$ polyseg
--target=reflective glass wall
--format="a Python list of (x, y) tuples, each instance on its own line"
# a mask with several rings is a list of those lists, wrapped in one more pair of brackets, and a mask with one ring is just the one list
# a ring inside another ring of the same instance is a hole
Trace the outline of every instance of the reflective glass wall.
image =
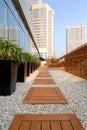
[[(30, 46), (30, 38), (29, 34), (26, 29), (22, 21), (15, 8), (12, 2), (10, 1), (12, 0), (0, 0), (0, 38), (4, 38), (8, 40), (12, 41), (17, 44), (19, 44), (19, 46), (23, 48), (24, 51), (29, 52), (31, 51)], [(35, 53), (36, 53), (36, 49), (34, 48), (35, 49)], [(35, 56), (34, 52), (33, 53)]]

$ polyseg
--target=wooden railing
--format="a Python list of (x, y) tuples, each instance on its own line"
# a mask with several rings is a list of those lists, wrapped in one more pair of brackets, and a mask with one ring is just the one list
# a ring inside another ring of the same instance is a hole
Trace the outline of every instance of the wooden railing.
[(85, 44), (78, 48), (67, 54), (62, 57), (63, 58), (65, 58), (65, 71), (66, 71), (73, 74), (83, 78), (86, 79), (87, 79), (87, 43), (85, 43)]

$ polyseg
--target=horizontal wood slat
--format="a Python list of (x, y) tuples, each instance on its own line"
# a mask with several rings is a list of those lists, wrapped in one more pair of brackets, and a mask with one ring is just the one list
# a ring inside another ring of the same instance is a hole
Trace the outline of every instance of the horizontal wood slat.
[(49, 74), (38, 74), (37, 77), (51, 77), (51, 75)]
[(52, 79), (52, 76), (49, 74), (39, 74), (36, 76), (36, 80), (38, 77), (38, 79), (42, 78), (40, 79), (45, 79), (49, 78)]
[[(18, 114), (20, 115), (16, 115), (8, 130), (85, 130), (78, 119), (77, 118), (75, 114)], [(17, 119), (19, 118), (20, 123), (19, 124)]]
[(34, 85), (37, 84), (44, 84), (42, 85), (47, 84), (49, 85), (50, 84), (55, 84), (55, 81), (52, 79), (35, 79), (33, 83)]

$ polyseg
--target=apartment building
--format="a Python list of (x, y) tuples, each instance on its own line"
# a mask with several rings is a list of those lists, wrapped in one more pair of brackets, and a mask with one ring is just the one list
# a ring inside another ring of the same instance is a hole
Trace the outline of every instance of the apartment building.
[(34, 32), (36, 35), (37, 43), (40, 53), (40, 55), (44, 58), (53, 57), (54, 55), (54, 11), (50, 8), (48, 4), (43, 3), (39, 3), (39, 4), (32, 5), (32, 9), (31, 16), (34, 28)]
[(66, 33), (66, 51), (67, 53), (73, 50), (82, 45), (86, 42), (86, 26), (85, 25), (82, 25), (78, 26), (67, 26)]

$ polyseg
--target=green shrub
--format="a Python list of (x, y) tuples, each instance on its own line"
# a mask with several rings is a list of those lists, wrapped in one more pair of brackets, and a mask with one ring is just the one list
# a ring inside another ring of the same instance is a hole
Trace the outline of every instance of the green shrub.
[(22, 48), (21, 48), (17, 45), (13, 43), (10, 41), (2, 39), (0, 39), (0, 59), (4, 60), (8, 60), (17, 61), (20, 63), (23, 62), (22, 53)]

